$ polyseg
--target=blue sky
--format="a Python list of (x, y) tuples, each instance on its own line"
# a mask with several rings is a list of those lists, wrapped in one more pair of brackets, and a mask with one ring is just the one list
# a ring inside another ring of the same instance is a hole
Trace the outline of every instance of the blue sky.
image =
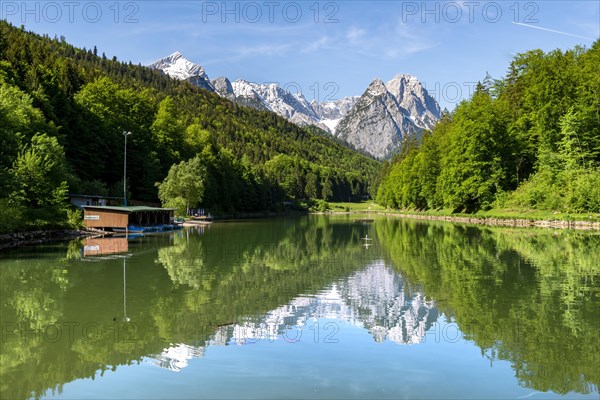
[(600, 35), (600, 0), (548, 1), (246, 1), (234, 2), (210, 1), (50, 1), (28, 2), (2, 0), (0, 4), (1, 17), (35, 32), (66, 37), (69, 42), (81, 47), (97, 47), (99, 52), (125, 61), (146, 64), (177, 51), (193, 62), (203, 65), (211, 78), (226, 76), (233, 80), (240, 78), (256, 82), (277, 82), (295, 92), (300, 90), (309, 99), (327, 100), (352, 95), (361, 95), (374, 77), (387, 81), (399, 73), (409, 73), (418, 77), (443, 106), (452, 109), (458, 101), (469, 97), (475, 82), (489, 73), (494, 77), (503, 77), (514, 54), (536, 48), (548, 51), (558, 48), (565, 49), (578, 45), (590, 46)]

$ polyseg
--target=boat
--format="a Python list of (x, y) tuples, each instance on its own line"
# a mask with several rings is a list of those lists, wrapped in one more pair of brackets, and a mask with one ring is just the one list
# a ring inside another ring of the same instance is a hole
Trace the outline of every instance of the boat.
[(144, 232), (144, 228), (140, 227), (136, 227), (136, 226), (131, 225), (126, 228), (112, 228), (113, 232), (122, 233), (130, 233), (132, 234), (137, 233), (139, 234)]
[(191, 219), (184, 222), (183, 226), (196, 226), (209, 225), (213, 223), (213, 220), (211, 219)]
[(135, 233), (121, 234), (113, 235), (113, 238), (126, 238), (129, 240), (137, 238), (144, 237), (144, 235), (145, 234), (137, 232), (139, 233)]
[(374, 221), (374, 219), (370, 219), (367, 218), (363, 219), (354, 219), (354, 222), (357, 223), (370, 223)]
[(215, 219), (210, 215), (203, 215), (201, 216), (196, 216), (192, 217), (192, 220), (199, 221), (207, 222), (212, 221)]

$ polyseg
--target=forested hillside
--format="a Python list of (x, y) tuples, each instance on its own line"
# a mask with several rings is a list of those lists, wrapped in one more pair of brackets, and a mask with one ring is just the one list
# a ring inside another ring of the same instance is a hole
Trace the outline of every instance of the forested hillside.
[(432, 131), (424, 136), (422, 142), (408, 144), (402, 153), (383, 167), (377, 200), (383, 205), (395, 208), (430, 209), (447, 209), (470, 212), (482, 209), (543, 210), (565, 212), (600, 212), (600, 41), (596, 41), (589, 49), (577, 48), (563, 52), (558, 50), (547, 53), (535, 50), (520, 54), (514, 58), (505, 77), (499, 80), (486, 79), (479, 84), (472, 98), (462, 103), (450, 114), (445, 115)]
[(174, 80), (157, 71), (108, 58), (94, 50), (79, 49), (68, 44), (65, 39), (44, 37), (12, 26), (2, 20), (0, 24), (0, 193), (0, 218), (17, 226), (20, 220), (58, 221), (66, 215), (65, 194), (70, 193), (95, 194), (121, 196), (123, 183), (124, 131), (132, 132), (128, 139), (127, 158), (128, 191), (134, 200), (158, 201), (157, 183), (164, 179), (172, 166), (198, 156), (201, 166), (202, 206), (217, 212), (245, 211), (273, 209), (287, 199), (309, 199), (342, 200), (357, 199), (369, 193), (372, 178), (378, 168), (378, 163), (310, 130), (301, 128), (272, 113), (258, 111), (237, 105), (185, 82)]

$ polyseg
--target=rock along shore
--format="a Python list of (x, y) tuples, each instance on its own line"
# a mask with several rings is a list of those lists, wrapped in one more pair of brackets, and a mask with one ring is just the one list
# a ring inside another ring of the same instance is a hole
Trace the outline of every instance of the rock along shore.
[(522, 227), (534, 227), (558, 229), (596, 230), (600, 230), (600, 222), (582, 221), (546, 220), (530, 220), (526, 219), (494, 218), (469, 217), (449, 216), (438, 216), (411, 214), (382, 213), (385, 215), (407, 218), (456, 222), (482, 225), (495, 226)]
[[(366, 214), (381, 215), (402, 218), (436, 221), (441, 221), (492, 226), (521, 227), (532, 227), (556, 229), (600, 230), (600, 222), (584, 221), (540, 220), (501, 218), (488, 218), (463, 216), (444, 216), (389, 212), (381, 211), (354, 211), (352, 212), (330, 212), (324, 213), (318, 212), (310, 214), (322, 215), (333, 214)], [(17, 247), (70, 240), (78, 238), (97, 235), (97, 232), (81, 230), (37, 230), (31, 231), (0, 234), (0, 250)], [(234, 216), (241, 219), (250, 218), (281, 216), (276, 213), (266, 214), (258, 213), (254, 215), (240, 215)]]
[(29, 245), (34, 245), (69, 240), (87, 236), (96, 235), (96, 233), (92, 232), (77, 230), (40, 230), (19, 232), (0, 234), (0, 250), (5, 249), (19, 247)]
[(462, 216), (446, 216), (390, 212), (382, 211), (355, 211), (351, 212), (315, 213), (312, 214), (363, 214), (381, 215), (402, 218), (436, 221), (441, 221), (492, 226), (521, 227), (533, 227), (558, 229), (595, 230), (600, 230), (600, 222), (588, 221), (543, 220), (536, 220), (512, 218), (490, 218)]

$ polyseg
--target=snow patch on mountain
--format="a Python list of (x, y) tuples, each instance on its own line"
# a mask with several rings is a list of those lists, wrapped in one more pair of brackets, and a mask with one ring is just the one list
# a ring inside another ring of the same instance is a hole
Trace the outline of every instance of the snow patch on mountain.
[(161, 70), (168, 75), (179, 80), (187, 80), (196, 85), (211, 91), (215, 91), (203, 67), (192, 62), (183, 57), (182, 53), (176, 52), (166, 57), (158, 60), (151, 64), (150, 68)]
[(341, 118), (336, 118), (338, 119), (326, 119), (319, 121), (326, 126), (329, 132), (335, 132), (337, 126), (341, 120)]
[(331, 101), (309, 101), (300, 93), (291, 93), (275, 83), (259, 84), (240, 79), (232, 82), (227, 77), (220, 77), (211, 81), (203, 67), (186, 59), (178, 51), (155, 62), (149, 67), (161, 70), (171, 77), (189, 82), (242, 105), (275, 113), (300, 126), (314, 125), (348, 142), (357, 148), (365, 150), (376, 157), (384, 158), (389, 156), (400, 147), (405, 139), (411, 135), (417, 135), (425, 129), (431, 129), (441, 116), (441, 111), (438, 104), (415, 76), (407, 74), (399, 74), (386, 83), (379, 79), (375, 79), (361, 96), (353, 96)]

